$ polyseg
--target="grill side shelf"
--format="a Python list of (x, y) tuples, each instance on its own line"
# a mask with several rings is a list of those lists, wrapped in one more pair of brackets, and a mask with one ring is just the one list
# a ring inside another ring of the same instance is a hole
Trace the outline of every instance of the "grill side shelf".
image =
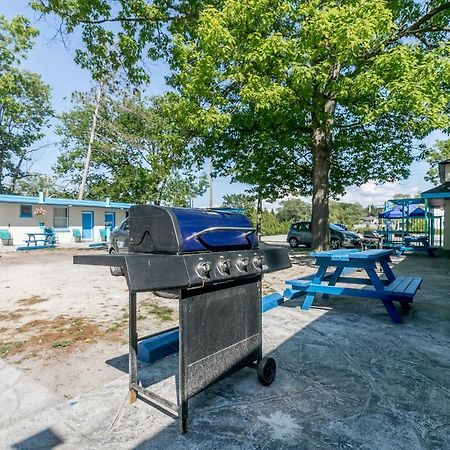
[(89, 265), (93, 265), (120, 267), (125, 268), (125, 260), (126, 254), (101, 254), (99, 255), (79, 255), (73, 256), (73, 263), (76, 264)]
[(277, 247), (263, 247), (262, 250), (263, 250), (268, 268), (265, 272), (272, 272), (292, 267), (292, 264), (290, 259), (288, 250), (283, 248)]
[[(274, 247), (265, 247), (261, 249), (219, 252), (208, 252), (193, 254), (170, 255), (164, 254), (124, 253), (93, 255), (79, 255), (72, 257), (75, 264), (110, 266), (123, 268), (131, 292), (142, 292), (154, 290), (200, 287), (209, 284), (229, 281), (235, 279), (260, 275), (290, 267), (291, 265), (287, 249)], [(245, 271), (241, 271), (236, 268), (237, 257), (247, 257), (250, 263)], [(197, 268), (201, 262), (208, 262), (210, 270), (207, 276), (201, 277)], [(221, 259), (229, 259), (231, 265), (228, 272), (222, 272), (218, 269)], [(254, 258), (264, 257), (263, 267), (258, 268), (253, 264)]]
[(119, 254), (85, 255), (78, 255), (73, 257), (74, 264), (97, 265), (112, 267), (122, 267), (124, 270), (130, 292), (142, 292), (154, 290), (174, 289), (189, 286), (189, 280), (182, 255), (136, 254), (118, 253)]

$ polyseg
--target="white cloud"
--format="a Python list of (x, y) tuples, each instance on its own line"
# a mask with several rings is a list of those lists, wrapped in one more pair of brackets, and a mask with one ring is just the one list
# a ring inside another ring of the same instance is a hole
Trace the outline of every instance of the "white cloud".
[(345, 195), (340, 198), (340, 201), (354, 203), (359, 203), (365, 206), (372, 204), (376, 206), (382, 206), (384, 202), (393, 198), (397, 194), (406, 194), (414, 196), (420, 196), (421, 189), (417, 186), (406, 182), (394, 182), (381, 184), (377, 184), (373, 182), (369, 182), (357, 187), (350, 187)]

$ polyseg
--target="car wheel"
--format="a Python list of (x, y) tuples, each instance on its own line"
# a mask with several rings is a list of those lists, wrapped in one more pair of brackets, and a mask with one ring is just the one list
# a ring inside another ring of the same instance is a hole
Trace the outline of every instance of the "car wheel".
[[(124, 274), (123, 269), (120, 267), (115, 267), (111, 266), (110, 268), (110, 272), (112, 276), (123, 276)], [(110, 251), (110, 255), (111, 254), (115, 253), (115, 249), (113, 247)]]
[(339, 249), (341, 247), (341, 243), (339, 239), (335, 238), (332, 238), (331, 241), (331, 249), (334, 250)]
[(291, 248), (297, 248), (299, 244), (298, 240), (296, 239), (298, 238), (292, 237), (290, 238), (289, 238), (288, 242)]

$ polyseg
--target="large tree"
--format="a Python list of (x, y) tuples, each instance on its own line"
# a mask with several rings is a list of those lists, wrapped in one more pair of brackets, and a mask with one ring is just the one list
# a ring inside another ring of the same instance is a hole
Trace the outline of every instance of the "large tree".
[[(171, 118), (168, 108), (171, 102), (172, 95), (150, 98), (141, 97), (137, 91), (129, 88), (118, 88), (114, 82), (110, 87), (106, 86), (99, 109), (95, 139), (93, 144), (91, 162), (87, 180), (87, 196), (93, 198), (109, 197), (113, 200), (139, 203), (152, 202), (183, 206), (187, 206), (190, 200), (203, 192), (206, 186), (205, 176), (199, 176), (190, 153), (190, 138), (185, 131), (178, 127)], [(72, 195), (77, 194), (84, 168), (86, 152), (91, 126), (92, 112), (95, 107), (92, 93), (75, 93), (73, 97), (73, 107), (69, 112), (62, 114), (58, 132), (62, 138), (61, 145), (66, 151), (59, 156), (54, 170), (63, 179)]]
[(328, 245), (329, 198), (344, 192), (347, 186), (373, 180), (379, 182), (396, 180), (406, 176), (414, 153), (414, 142), (426, 136), (432, 129), (448, 129), (450, 71), (448, 38), (450, 2), (443, 0), (246, 0), (176, 0), (121, 0), (114, 2), (106, 0), (62, 2), (58, 0), (37, 0), (33, 3), (41, 12), (56, 12), (70, 31), (81, 25), (86, 48), (78, 54), (79, 62), (99, 74), (102, 70), (101, 59), (107, 55), (116, 64), (128, 67), (131, 76), (143, 79), (142, 53), (151, 58), (168, 55), (175, 74), (172, 81), (182, 95), (179, 107), (180, 116), (203, 140), (198, 150), (202, 156), (213, 157), (215, 171), (257, 186), (258, 195), (273, 199), (288, 193), (312, 193), (313, 247), (322, 249)]
[(173, 65), (177, 70), (174, 80), (186, 102), (193, 126), (204, 133), (205, 155), (215, 154), (215, 168), (221, 163), (224, 170), (245, 183), (266, 180), (268, 196), (279, 196), (289, 192), (312, 193), (313, 248), (328, 247), (329, 198), (344, 192), (348, 185), (359, 185), (370, 180), (380, 182), (397, 180), (408, 175), (408, 166), (412, 162), (415, 140), (423, 138), (434, 128), (448, 128), (450, 67), (448, 38), (450, 3), (441, 1), (427, 2), (371, 0), (333, 1), (250, 0), (246, 2), (227, 0), (217, 6), (204, 8), (195, 30), (176, 36)]
[(33, 45), (33, 38), (37, 35), (37, 31), (31, 27), (25, 18), (18, 16), (9, 21), (0, 15), (0, 193), (15, 192), (17, 183), (21, 179), (27, 176), (28, 171), (26, 165), (35, 150), (32, 145), (43, 137), (43, 129), (51, 116), (52, 110), (49, 102), (50, 90), (38, 74), (27, 71), (21, 69), (20, 65), (27, 52)]

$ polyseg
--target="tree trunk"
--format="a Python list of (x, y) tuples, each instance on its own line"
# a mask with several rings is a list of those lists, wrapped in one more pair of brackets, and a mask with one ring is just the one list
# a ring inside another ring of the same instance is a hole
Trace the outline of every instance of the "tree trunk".
[(4, 193), (3, 186), (3, 157), (1, 153), (0, 154), (0, 194), (2, 194)]
[(19, 178), (20, 169), (22, 165), (26, 155), (24, 152), (20, 158), (18, 162), (14, 168), (13, 173), (11, 180), (10, 189), (12, 193), (15, 193), (16, 185), (17, 182)]
[(330, 244), (329, 231), (329, 208), (330, 186), (330, 178), (332, 147), (332, 131), (334, 120), (334, 115), (336, 104), (334, 97), (328, 98), (324, 98), (324, 94), (318, 94), (315, 99), (320, 104), (320, 110), (313, 113), (312, 151), (313, 159), (312, 176), (313, 188), (312, 211), (312, 249), (317, 250), (324, 250), (328, 249)]
[[(317, 250), (326, 250), (330, 247), (329, 223), (330, 174), (333, 144), (333, 136), (334, 116), (337, 104), (335, 92), (331, 89), (322, 89), (317, 86), (314, 90), (312, 117), (312, 151), (313, 159), (312, 176), (313, 188), (312, 211), (312, 249)], [(328, 86), (332, 86), (338, 79), (340, 70), (340, 63), (336, 62), (330, 69), (328, 81)]]
[(83, 200), (84, 194), (88, 173), (92, 152), (92, 148), (94, 141), (95, 137), (96, 125), (99, 112), (103, 86), (103, 79), (99, 84), (96, 97), (95, 109), (94, 111), (93, 118), (88, 145), (87, 153), (85, 163), (82, 180), (80, 186), (78, 198), (79, 200)]

